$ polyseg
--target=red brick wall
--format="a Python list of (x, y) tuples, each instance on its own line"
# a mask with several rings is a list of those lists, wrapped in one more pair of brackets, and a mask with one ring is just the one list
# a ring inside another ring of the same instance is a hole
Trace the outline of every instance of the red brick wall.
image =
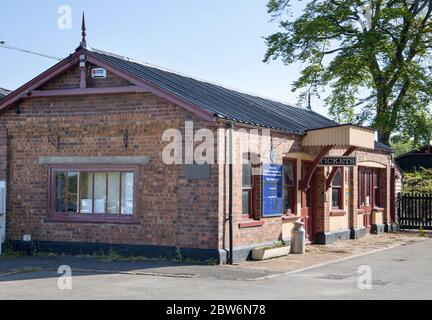
[(349, 169), (350, 179), (350, 185), (349, 190), (350, 194), (349, 215), (349, 222), (350, 228), (355, 229), (355, 230), (359, 229), (362, 225), (359, 225), (358, 208), (358, 203), (359, 199), (358, 192), (358, 169), (353, 167)]
[(79, 88), (80, 86), (80, 74), (79, 70), (80, 70), (78, 65), (75, 65), (68, 70), (53, 79), (49, 82), (41, 86), (39, 89), (43, 90), (58, 89), (64, 89)]
[(315, 174), (316, 176), (316, 183), (318, 203), (317, 203), (315, 224), (317, 233), (321, 233), (329, 231), (330, 208), (331, 204), (328, 200), (328, 194), (326, 197), (325, 193), (329, 191), (325, 187), (326, 183), (324, 167), (318, 167)]
[[(250, 246), (279, 240), (281, 238), (284, 224), (289, 224), (300, 218), (300, 210), (297, 211), (297, 216), (288, 219), (280, 217), (261, 218), (262, 225), (250, 227), (240, 227), (240, 223), (245, 222), (242, 216), (241, 189), (242, 174), (240, 165), (234, 165), (234, 200), (233, 204), (234, 226), (234, 247)], [(302, 148), (300, 137), (272, 133), (273, 146), (277, 146), (275, 163), (282, 163), (284, 157), (297, 158), (297, 165), (300, 169), (296, 177), (300, 182), (301, 159), (312, 160), (322, 148)], [(325, 187), (329, 167), (318, 167), (315, 174), (317, 203), (315, 224), (317, 233), (330, 232), (330, 219), (339, 219), (339, 217), (330, 217), (331, 205), (331, 188), (327, 189)], [(347, 221), (346, 228), (358, 228), (357, 218), (357, 168), (352, 168), (345, 172), (348, 176), (346, 187), (349, 191), (348, 206), (345, 207)], [(228, 191), (227, 183), (228, 167), (220, 166), (220, 200), (220, 230), (226, 228), (224, 233), (220, 234), (220, 241), (222, 249), (228, 247), (227, 223), (225, 219), (228, 205), (227, 201)], [(390, 156), (383, 153), (360, 150), (356, 152), (359, 161), (371, 161), (384, 165), (388, 165)], [(388, 193), (389, 179), (384, 174), (382, 183), (383, 203), (386, 217), (389, 204), (384, 194)], [(338, 149), (330, 151), (330, 155), (342, 155), (347, 149)], [(239, 146), (236, 145), (235, 151), (239, 157)], [(301, 202), (299, 193), (296, 201)], [(256, 209), (261, 215), (261, 207)], [(238, 143), (240, 144), (245, 140), (239, 139)]]
[[(120, 94), (116, 95), (43, 98), (32, 98), (20, 103), (20, 113), (10, 110), (0, 117), (0, 178), (6, 176), (5, 162), (7, 149), (9, 152), (9, 194), (7, 235), (10, 240), (21, 240), (24, 234), (31, 234), (33, 240), (91, 242), (130, 244), (165, 245), (198, 248), (228, 248), (227, 236), (228, 186), (227, 165), (213, 165), (211, 179), (188, 181), (185, 177), (184, 165), (164, 165), (161, 158), (162, 150), (167, 143), (162, 141), (162, 133), (168, 128), (177, 128), (183, 132), (185, 120), (193, 120), (195, 128), (209, 128), (215, 133), (216, 124), (203, 121), (181, 108), (153, 95), (147, 94)], [(47, 167), (37, 164), (40, 156), (149, 156), (150, 164), (140, 166), (137, 213), (138, 225), (46, 223), (48, 174)], [(233, 202), (234, 246), (239, 247), (278, 240), (282, 237), (283, 227), (300, 218), (300, 209), (298, 204), (297, 216), (286, 219), (280, 217), (260, 218), (265, 223), (259, 226), (243, 228), (241, 184), (242, 180), (242, 167), (237, 163), (234, 167), (234, 197)], [(297, 158), (297, 179), (300, 180), (301, 160), (312, 160), (320, 148), (302, 148), (300, 136), (278, 134), (272, 132), (272, 144), (276, 149), (275, 163), (282, 163), (284, 157)], [(324, 202), (324, 191), (325, 175), (325, 168), (317, 168), (318, 189), (317, 232), (326, 232), (329, 228), (329, 202)], [(79, 88), (79, 69), (77, 65), (41, 88), (46, 89)], [(89, 76), (91, 66), (87, 68), (87, 83), (89, 87), (109, 87), (130, 85), (127, 81), (108, 73), (107, 79), (93, 80)], [(388, 163), (388, 155), (358, 151), (359, 161), (373, 160), (384, 164)], [(59, 151), (47, 141), (50, 135), (60, 136), (60, 146)], [(129, 134), (129, 148), (125, 148), (123, 141), (123, 132), (126, 128)], [(235, 146), (235, 153), (241, 159), (241, 138)], [(257, 215), (260, 215), (261, 202), (257, 201)], [(352, 219), (355, 215), (355, 206), (350, 205)], [(390, 200), (384, 194), (386, 209)], [(345, 150), (337, 150), (335, 154), (340, 154)], [(351, 201), (355, 201), (356, 196), (351, 196)], [(350, 226), (357, 226), (352, 220)], [(298, 203), (301, 198), (298, 191)]]
[[(32, 98), (21, 103), (19, 115), (12, 108), (0, 117), (0, 127), (6, 127), (9, 133), (10, 159), (9, 191), (10, 196), (7, 219), (7, 238), (13, 240), (21, 240), (24, 234), (32, 234), (32, 240), (89, 242), (158, 245), (173, 245), (181, 247), (204, 248), (218, 248), (218, 195), (217, 166), (212, 166), (212, 176), (210, 180), (189, 181), (185, 179), (184, 165), (164, 165), (161, 156), (163, 147), (168, 143), (162, 141), (162, 133), (169, 128), (179, 128), (182, 132), (185, 120), (193, 120), (196, 128), (205, 127), (212, 128), (213, 124), (204, 122), (182, 108), (149, 94), (128, 94), (85, 97)], [(149, 156), (150, 164), (139, 165), (138, 206), (136, 216), (140, 225), (48, 223), (43, 221), (47, 216), (47, 196), (48, 174), (47, 167), (37, 164), (40, 156)], [(60, 135), (60, 150), (56, 149), (48, 140), (49, 134)], [(122, 133), (125, 128), (129, 130), (129, 147), (125, 150)], [(1, 152), (4, 133), (4, 128), (0, 133), (0, 146)]]
[[(261, 201), (256, 201), (256, 210), (253, 215), (260, 217), (260, 221), (264, 223), (259, 226), (248, 227), (240, 226), (245, 220), (242, 215), (242, 169), (241, 162), (237, 162), (233, 166), (233, 225), (234, 247), (248, 246), (280, 240), (282, 238), (283, 224), (287, 223), (291, 223), (298, 219), (298, 217), (289, 220), (285, 220), (281, 217), (270, 217), (262, 218)], [(228, 248), (228, 223), (225, 218), (228, 213), (228, 166), (220, 165), (219, 170), (220, 175), (219, 179), (220, 201), (219, 200), (220, 228), (221, 232), (219, 236), (221, 248)], [(272, 145), (275, 149), (275, 163), (282, 163), (284, 154), (301, 152), (301, 136), (279, 134), (274, 132), (272, 134)], [(241, 145), (245, 143), (245, 138), (238, 135), (234, 145), (234, 150), (236, 159), (241, 159)], [(261, 189), (257, 189), (257, 194), (261, 195)], [(239, 130), (238, 126), (235, 130), (237, 135)], [(258, 146), (262, 143), (258, 138)], [(260, 154), (261, 159), (264, 157)], [(266, 163), (270, 163), (267, 159)]]
[(106, 78), (102, 79), (93, 79), (91, 76), (91, 69), (97, 67), (97, 66), (88, 63), (87, 68), (87, 74), (86, 72), (87, 78), (86, 76), (87, 87), (92, 88), (111, 87), (122, 86), (126, 86), (131, 85), (131, 83), (107, 71), (107, 75)]
[[(41, 90), (62, 89), (80, 88), (80, 69), (78, 65), (75, 65), (67, 71), (56, 77), (47, 83), (40, 87)], [(91, 88), (112, 87), (126, 86), (131, 85), (128, 81), (121, 78), (107, 71), (107, 75), (106, 78), (100, 79), (91, 79), (91, 69), (98, 66), (91, 64), (87, 64), (86, 71), (86, 79), (87, 87)]]

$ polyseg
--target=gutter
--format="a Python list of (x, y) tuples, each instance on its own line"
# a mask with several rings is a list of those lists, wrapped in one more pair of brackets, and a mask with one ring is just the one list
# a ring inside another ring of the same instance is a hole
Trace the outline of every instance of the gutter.
[(228, 119), (217, 114), (214, 114), (214, 122), (221, 123), (229, 125), (233, 124), (237, 124), (239, 126), (254, 129), (268, 129), (274, 132), (280, 133), (286, 135), (291, 135), (300, 136), (302, 137), (306, 135), (306, 132), (298, 132), (286, 130), (278, 128), (273, 128), (273, 127), (250, 123), (232, 120)]

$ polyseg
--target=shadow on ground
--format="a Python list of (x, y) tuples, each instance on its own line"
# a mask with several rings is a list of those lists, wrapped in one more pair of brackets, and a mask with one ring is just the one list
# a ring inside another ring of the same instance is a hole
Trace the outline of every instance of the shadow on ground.
[(20, 257), (8, 258), (2, 257), (0, 260), (0, 282), (35, 279), (54, 277), (58, 277), (62, 275), (57, 272), (60, 266), (70, 266), (73, 276), (79, 276), (103, 274), (122, 274), (188, 278), (212, 278), (228, 280), (257, 280), (265, 278), (278, 273), (261, 270), (246, 270), (234, 267), (213, 265), (207, 265), (177, 261), (163, 260), (148, 260), (136, 262), (126, 261), (107, 261), (92, 257), (62, 256), (57, 256), (53, 257)]

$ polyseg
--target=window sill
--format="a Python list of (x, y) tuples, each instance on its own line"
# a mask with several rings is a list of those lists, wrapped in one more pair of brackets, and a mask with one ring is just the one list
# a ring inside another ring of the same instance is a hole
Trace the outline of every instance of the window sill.
[(330, 211), (330, 216), (336, 217), (339, 216), (344, 216), (346, 215), (346, 211), (344, 210), (338, 209), (334, 209)]
[(357, 214), (361, 215), (359, 214), (363, 214), (366, 212), (362, 209), (358, 209), (357, 212)]
[(61, 216), (55, 216), (44, 219), (44, 223), (72, 223), (95, 224), (114, 224), (135, 225), (139, 225), (140, 222), (130, 217), (121, 217), (123, 218), (115, 217), (93, 217)]
[(252, 220), (248, 221), (244, 221), (239, 223), (239, 228), (246, 228), (259, 227), (263, 225), (264, 225), (264, 221), (260, 220)]
[(380, 212), (384, 212), (384, 208), (376, 207), (375, 207), (371, 210), (373, 211)]

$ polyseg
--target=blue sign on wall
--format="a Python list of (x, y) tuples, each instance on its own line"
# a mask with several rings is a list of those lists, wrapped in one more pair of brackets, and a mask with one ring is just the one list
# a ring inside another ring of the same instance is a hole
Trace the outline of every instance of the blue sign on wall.
[(262, 194), (263, 206), (263, 216), (265, 217), (282, 215), (283, 211), (282, 190), (283, 176), (282, 172), (283, 168), (281, 164), (263, 164)]

